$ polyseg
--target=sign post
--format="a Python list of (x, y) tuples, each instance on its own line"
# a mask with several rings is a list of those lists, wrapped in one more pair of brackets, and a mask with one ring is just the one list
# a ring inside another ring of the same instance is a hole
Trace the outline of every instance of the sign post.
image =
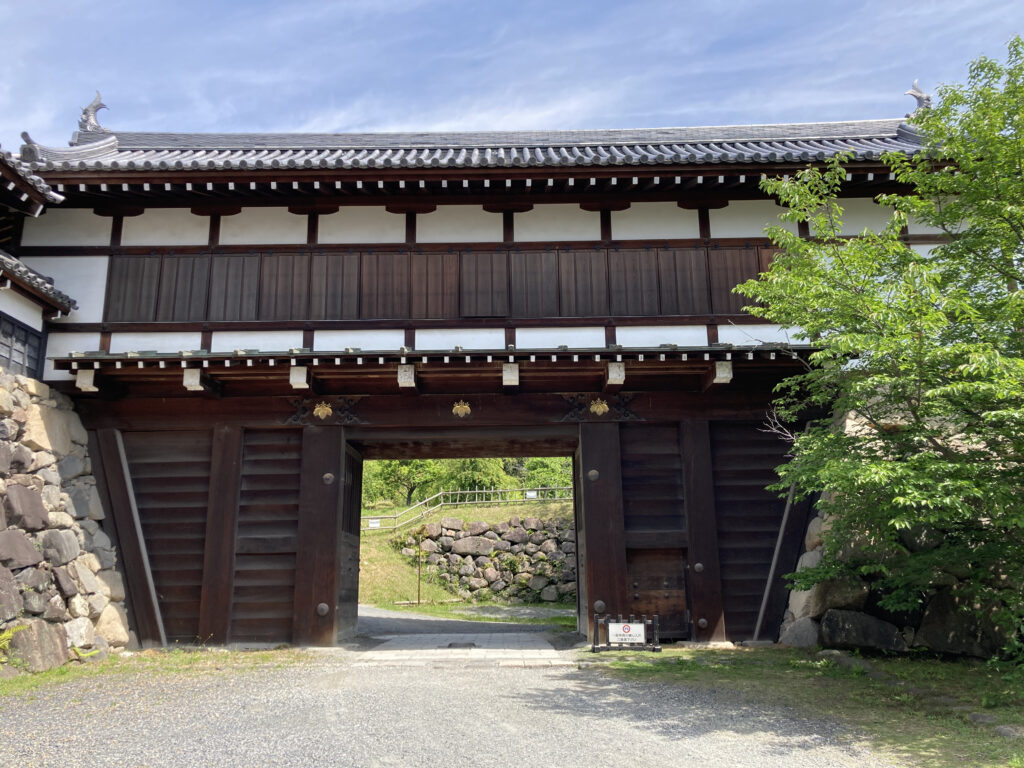
[[(643, 614), (639, 619), (631, 615), (626, 621), (620, 614), (615, 620), (610, 614), (594, 614), (594, 632), (592, 652), (612, 650), (646, 650), (656, 652), (661, 652), (659, 637), (659, 617), (655, 615), (649, 618)], [(604, 626), (605, 642), (601, 642), (602, 627)]]

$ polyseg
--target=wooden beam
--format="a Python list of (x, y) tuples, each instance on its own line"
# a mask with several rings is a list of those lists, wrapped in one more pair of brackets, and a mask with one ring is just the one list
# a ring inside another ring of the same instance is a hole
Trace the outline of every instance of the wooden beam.
[(339, 537), (341, 528), (341, 491), (345, 486), (343, 455), (345, 441), (343, 427), (307, 427), (303, 429), (301, 456), (298, 532), (293, 617), (293, 644), (329, 646), (335, 644), (338, 631), (338, 606), (340, 575)]
[(577, 494), (579, 507), (577, 538), (578, 555), (586, 583), (578, 586), (583, 603), (579, 608), (587, 617), (588, 636), (592, 638), (592, 620), (596, 601), (602, 602), (607, 613), (628, 615), (630, 607), (627, 582), (619, 427), (617, 423), (581, 423), (579, 434)]
[(151, 569), (135, 498), (121, 433), (115, 429), (102, 429), (97, 431), (90, 452), (94, 461), (100, 464), (97, 479), (102, 478), (121, 551), (126, 587), (130, 593), (135, 629), (141, 644), (166, 646), (167, 642)]
[(214, 428), (212, 442), (210, 480), (204, 549), (204, 559), (198, 633), (200, 641), (221, 644), (229, 642), (230, 622), (233, 593), (243, 430), (236, 426), (219, 425)]
[(681, 423), (681, 444), (687, 531), (691, 608), (694, 625), (694, 639), (702, 641), (717, 641), (727, 639), (722, 597), (717, 534), (717, 524), (711, 454), (709, 421), (705, 420), (689, 420)]

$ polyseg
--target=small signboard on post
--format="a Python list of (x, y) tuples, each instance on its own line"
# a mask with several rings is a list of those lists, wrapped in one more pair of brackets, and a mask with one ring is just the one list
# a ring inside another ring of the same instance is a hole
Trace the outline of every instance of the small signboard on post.
[[(638, 619), (631, 615), (627, 621), (620, 615), (614, 620), (611, 615), (595, 613), (592, 652), (612, 650), (647, 650), (657, 652), (661, 651), (659, 639), (659, 619), (657, 615), (650, 617), (642, 616)], [(606, 638), (604, 642), (600, 641), (602, 633)]]
[(608, 622), (608, 642), (611, 644), (638, 644), (642, 645), (646, 643), (646, 637), (645, 626), (643, 622), (637, 623), (628, 623)]
[(378, 518), (368, 518), (367, 523), (368, 521), (368, 528), (373, 529), (377, 529), (381, 527), (381, 520)]

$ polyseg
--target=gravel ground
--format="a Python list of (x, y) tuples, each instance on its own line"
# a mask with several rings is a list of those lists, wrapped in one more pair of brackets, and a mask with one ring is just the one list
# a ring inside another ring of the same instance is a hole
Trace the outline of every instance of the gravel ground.
[(628, 764), (746, 768), (879, 768), (892, 765), (874, 757), (834, 724), (744, 703), (733, 693), (610, 679), (595, 669), (471, 667), (353, 667), (358, 651), (316, 653), (294, 666), (220, 670), (208, 674), (108, 675), (47, 688), (0, 702), (0, 764), (14, 766), (225, 766), (523, 766), (594, 767)]

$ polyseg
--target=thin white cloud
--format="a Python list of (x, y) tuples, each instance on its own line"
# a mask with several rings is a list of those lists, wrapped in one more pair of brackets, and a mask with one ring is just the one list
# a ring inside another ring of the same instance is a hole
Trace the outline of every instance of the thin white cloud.
[(338, 131), (612, 127), (853, 119), (900, 115), (913, 105), (902, 93), (917, 76), (925, 88), (965, 78), (967, 62), (981, 54), (1002, 58), (1011, 31), (1024, 28), (1024, 5), (994, 0), (934, 0), (928, 3), (852, 0), (844, 4), (753, 0), (519, 0), (502, 3), (485, 0), (172, 0), (108, 0), (101, 12), (87, 0), (62, 0), (60, 15), (53, 12), (53, 0), (16, 6), (0, 0), (0, 22), (18, 31), (6, 37), (0, 88), (0, 140), (8, 150), (17, 146), (22, 129), (43, 143), (64, 144), (76, 126), (79, 110), (99, 87), (112, 110), (101, 114), (101, 123), (122, 130), (209, 131)]

